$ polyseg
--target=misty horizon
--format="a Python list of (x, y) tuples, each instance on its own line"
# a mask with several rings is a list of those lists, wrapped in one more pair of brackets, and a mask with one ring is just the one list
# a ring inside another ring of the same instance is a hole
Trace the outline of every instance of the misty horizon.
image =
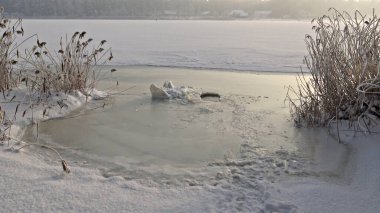
[(99, 0), (74, 0), (64, 1), (42, 0), (21, 0), (17, 1), (9, 0), (2, 0), (0, 6), (5, 7), (8, 15), (13, 17), (28, 18), (98, 18), (145, 19), (302, 19), (315, 17), (326, 13), (329, 8), (334, 7), (340, 10), (345, 10), (349, 11), (358, 10), (367, 13), (371, 13), (374, 8), (380, 8), (380, 0), (363, 0), (359, 1), (351, 0), (237, 0), (136, 0), (111, 0), (107, 1)]

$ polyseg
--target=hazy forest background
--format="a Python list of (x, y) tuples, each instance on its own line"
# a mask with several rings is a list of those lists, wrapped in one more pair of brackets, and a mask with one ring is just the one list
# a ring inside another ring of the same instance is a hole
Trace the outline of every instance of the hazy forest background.
[(334, 7), (340, 10), (353, 10), (357, 9), (366, 13), (371, 12), (373, 8), (380, 8), (380, 0), (273, 0), (0, 0), (0, 5), (6, 8), (7, 15), (16, 17), (27, 18), (112, 18), (139, 19), (163, 19), (167, 18), (172, 19), (222, 19), (245, 18), (249, 19), (260, 18), (283, 18), (300, 19), (314, 17), (325, 13), (329, 7)]

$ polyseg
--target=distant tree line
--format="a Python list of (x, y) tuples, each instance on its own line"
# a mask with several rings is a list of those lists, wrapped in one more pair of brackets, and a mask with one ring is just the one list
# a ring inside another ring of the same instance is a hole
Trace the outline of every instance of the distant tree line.
[(342, 10), (351, 10), (358, 9), (365, 12), (369, 12), (374, 8), (380, 8), (380, 0), (363, 0), (359, 1), (353, 0), (0, 0), (0, 5), (6, 8), (7, 13), (11, 15), (23, 17), (62, 17), (79, 18), (110, 17), (155, 19), (168, 17), (177, 18), (203, 17), (206, 18), (230, 18), (232, 10), (242, 10), (248, 14), (246, 18), (254, 18), (258, 11), (271, 11), (266, 18), (306, 18), (316, 16), (326, 12), (329, 7), (335, 7)]

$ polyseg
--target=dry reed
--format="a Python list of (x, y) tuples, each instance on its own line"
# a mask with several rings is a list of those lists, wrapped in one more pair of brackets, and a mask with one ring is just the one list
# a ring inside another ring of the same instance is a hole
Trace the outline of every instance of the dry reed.
[(308, 55), (303, 59), (310, 73), (302, 71), (297, 78), (298, 86), (289, 88), (287, 100), (289, 100), (293, 117), (294, 116), (296, 124), (300, 125), (305, 124), (309, 126), (326, 126), (332, 121), (340, 120), (341, 119), (350, 121), (350, 125), (357, 124), (353, 126), (365, 131), (369, 130), (371, 125), (375, 123), (376, 117), (380, 117), (379, 111), (380, 105), (380, 78), (379, 74), (380, 48), (380, 20), (376, 15), (375, 10), (370, 16), (362, 15), (358, 10), (352, 15), (346, 12), (341, 12), (335, 9), (331, 8), (328, 15), (312, 20), (314, 35), (306, 35), (305, 41), (307, 46)]
[(7, 91), (16, 85), (16, 81), (14, 73), (14, 66), (18, 63), (18, 59), (19, 55), (18, 50), (15, 49), (15, 41), (17, 37), (24, 34), (24, 31), (22, 27), (22, 23), (20, 19), (16, 20), (15, 21), (7, 18), (3, 15), (4, 11), (4, 8), (0, 7), (0, 91), (5, 98), (5, 92)]
[(51, 51), (47, 46), (46, 42), (42, 42), (37, 39), (36, 45), (32, 49), (25, 51), (26, 53), (23, 59), (28, 65), (28, 71), (24, 72), (23, 79), (24, 83), (40, 94), (50, 94), (53, 92), (60, 92), (69, 93), (75, 91), (79, 91), (86, 95), (104, 75), (99, 67), (114, 59), (110, 48), (104, 50), (106, 41), (102, 40), (99, 44), (94, 47), (90, 45), (94, 40), (91, 38), (86, 38), (86, 32), (75, 32), (71, 38), (61, 39), (59, 49), (58, 51)]

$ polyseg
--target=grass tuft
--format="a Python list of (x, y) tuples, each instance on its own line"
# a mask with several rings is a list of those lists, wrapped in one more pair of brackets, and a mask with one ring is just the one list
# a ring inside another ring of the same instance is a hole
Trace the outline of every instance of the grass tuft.
[(15, 86), (17, 82), (14, 72), (15, 67), (19, 61), (19, 55), (18, 50), (15, 49), (15, 41), (17, 37), (24, 35), (24, 31), (22, 27), (22, 22), (20, 19), (16, 20), (12, 20), (7, 18), (3, 15), (4, 9), (0, 6), (0, 91), (5, 97), (5, 93), (10, 89)]
[(49, 95), (53, 92), (59, 92), (70, 93), (75, 91), (79, 91), (85, 94), (96, 86), (96, 83), (104, 76), (101, 72), (99, 67), (108, 63), (113, 58), (112, 53), (110, 48), (105, 49), (105, 39), (96, 45), (92, 45), (94, 39), (90, 38), (86, 38), (86, 32), (75, 32), (70, 39), (66, 38), (65, 40), (61, 39), (58, 51), (53, 51), (49, 49), (46, 43), (37, 39), (36, 45), (31, 49), (26, 51), (26, 55), (23, 59), (28, 64), (29, 72), (26, 72), (23, 81), (30, 82), (33, 89), (41, 94)]
[(308, 52), (304, 59), (308, 69), (309, 73), (302, 71), (297, 78), (298, 86), (289, 88), (287, 100), (289, 100), (292, 114), (295, 119), (296, 124), (305, 124), (309, 126), (325, 126), (334, 120), (348, 120), (357, 127), (362, 129), (369, 130), (370, 126), (375, 123), (376, 117), (380, 118), (380, 77), (379, 73), (380, 49), (380, 21), (374, 10), (371, 15), (364, 15), (357, 11), (353, 14), (346, 12), (341, 12), (331, 7), (329, 14), (312, 20), (314, 35), (306, 35), (305, 40)]

